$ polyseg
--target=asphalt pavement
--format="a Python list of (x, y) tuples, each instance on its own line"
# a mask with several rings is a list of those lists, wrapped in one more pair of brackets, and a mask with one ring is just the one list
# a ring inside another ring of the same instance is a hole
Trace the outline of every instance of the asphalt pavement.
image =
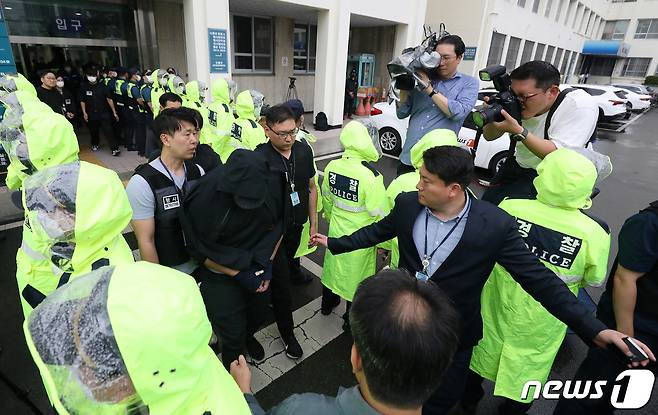
[[(271, 315), (268, 325), (259, 332), (259, 338), (269, 340), (266, 346), (267, 362), (254, 367), (255, 372), (262, 373), (255, 388), (256, 396), (264, 407), (269, 408), (294, 393), (312, 392), (335, 395), (339, 387), (348, 387), (356, 384), (348, 361), (352, 342), (351, 336), (340, 329), (340, 309), (334, 315), (326, 317), (316, 313), (322, 285), (316, 277), (309, 285), (293, 288), (293, 301), (297, 338), (304, 338), (305, 359), (300, 362), (292, 362), (276, 350), (280, 345)], [(596, 150), (611, 156), (614, 167), (612, 175), (599, 185), (601, 192), (594, 201), (590, 212), (609, 223), (613, 238), (610, 264), (614, 259), (617, 248), (616, 238), (623, 221), (658, 197), (658, 110), (646, 114), (629, 126), (625, 133), (600, 132)], [(38, 373), (28, 354), (21, 329), (22, 319), (15, 278), (15, 252), (20, 245), (21, 227), (0, 227), (0, 262), (2, 269), (0, 280), (0, 403), (0, 414), (51, 414)], [(570, 378), (585, 355), (586, 345), (572, 333), (566, 339), (558, 355), (549, 379), (565, 380)], [(336, 136), (324, 139), (315, 147), (318, 169), (322, 171), (331, 158), (325, 156), (340, 151)], [(320, 249), (303, 261), (304, 267), (313, 274), (320, 275), (325, 251)], [(394, 177), (397, 160), (384, 156), (376, 165), (388, 184)], [(500, 399), (491, 396), (491, 384), (486, 384), (487, 394), (479, 407), (478, 414), (494, 414)], [(537, 400), (528, 414), (550, 414), (555, 406), (555, 401)], [(650, 402), (643, 410), (623, 413), (658, 414), (658, 392), (654, 391)], [(598, 289), (587, 289), (591, 297), (597, 302), (602, 291)], [(125, 234), (131, 248), (136, 249), (134, 235), (129, 231)], [(472, 188), (479, 196), (484, 189), (474, 182)], [(326, 232), (328, 226), (322, 220), (320, 230)]]

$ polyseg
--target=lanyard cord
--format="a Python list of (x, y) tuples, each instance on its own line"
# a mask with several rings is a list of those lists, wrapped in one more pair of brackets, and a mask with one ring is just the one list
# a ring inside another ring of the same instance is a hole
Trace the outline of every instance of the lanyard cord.
[(286, 181), (290, 184), (291, 191), (294, 192), (295, 190), (295, 185), (294, 181), (295, 177), (295, 155), (293, 150), (291, 148), (291, 164), (290, 173), (289, 173), (287, 161), (284, 156), (280, 154), (282, 162), (284, 166), (285, 170)]
[(187, 169), (185, 164), (183, 161), (184, 173), (184, 180), (181, 188), (179, 188), (176, 184), (176, 182), (172, 174), (163, 162), (161, 158), (162, 157), (158, 157), (160, 163), (167, 173), (174, 184), (174, 186), (177, 192), (181, 198), (184, 196), (185, 192), (185, 186), (187, 182)]
[(438, 245), (434, 249), (428, 256), (427, 251), (427, 233), (428, 225), (429, 213), (426, 209), (425, 224), (424, 247), (424, 254), (422, 263), (423, 267), (423, 272), (425, 273), (429, 267), (431, 259), (436, 252), (445, 242), (455, 230), (465, 215), (469, 210), (471, 203), (471, 199), (467, 195), (468, 201), (467, 206), (462, 215), (460, 215), (457, 221), (446, 235)]

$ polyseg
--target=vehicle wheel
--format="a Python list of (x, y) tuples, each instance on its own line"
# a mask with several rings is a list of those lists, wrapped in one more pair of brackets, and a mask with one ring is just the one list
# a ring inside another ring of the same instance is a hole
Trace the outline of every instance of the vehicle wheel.
[(491, 178), (491, 183), (498, 179), (501, 173), (502, 167), (508, 157), (509, 151), (504, 151), (498, 153), (492, 157), (489, 163), (489, 171)]
[(600, 107), (599, 110), (599, 114), (597, 123), (602, 123), (604, 120), (604, 116), (605, 116), (603, 111)]
[(402, 146), (400, 134), (394, 129), (390, 127), (385, 127), (379, 130), (379, 142), (383, 153), (394, 156), (400, 156)]
[(624, 114), (624, 119), (629, 119), (632, 114), (632, 103), (628, 102), (626, 104), (626, 108), (627, 110), (625, 116)]

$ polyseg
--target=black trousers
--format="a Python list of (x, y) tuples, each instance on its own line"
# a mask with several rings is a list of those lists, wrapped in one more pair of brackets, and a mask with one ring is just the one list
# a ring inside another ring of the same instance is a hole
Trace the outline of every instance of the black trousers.
[(348, 116), (351, 116), (354, 112), (354, 99), (350, 97), (350, 96), (346, 94), (344, 100), (344, 114)]
[(282, 242), (273, 261), (273, 277), (270, 285), (272, 304), (276, 323), (281, 336), (285, 338), (293, 335), (293, 330), (294, 326), (292, 314), (291, 283), (291, 272), (294, 268), (294, 255), (300, 242), (302, 229), (302, 225), (294, 225), (288, 229), (284, 235)]
[(416, 171), (415, 170), (414, 166), (407, 165), (399, 161), (397, 166), (396, 177), (398, 177), (403, 174)]
[[(323, 285), (322, 297), (321, 302), (322, 305), (340, 303), (341, 299), (339, 295), (335, 293), (325, 286)], [(343, 316), (344, 321), (348, 321), (349, 317), (349, 311), (351, 307), (351, 302), (346, 300), (346, 310)]]
[(135, 120), (133, 125), (134, 127), (134, 143), (136, 149), (140, 155), (145, 155), (147, 127), (146, 126), (147, 119), (146, 118), (145, 113), (134, 113), (133, 115)]
[(226, 275), (213, 273), (201, 265), (194, 273), (200, 284), (200, 290), (207, 310), (208, 316), (222, 344), (222, 362), (228, 370), (232, 361), (236, 360), (240, 354), (244, 354), (246, 347), (246, 339), (257, 331), (264, 319), (263, 301), (264, 295), (249, 292), (241, 287), (235, 279)]
[(534, 186), (533, 181), (537, 174), (536, 170), (522, 167), (517, 163), (515, 157), (509, 157), (506, 161), (502, 168), (501, 176), (497, 184), (487, 189), (481, 198), (491, 203), (497, 205), (506, 197), (513, 199), (534, 199), (537, 195), (537, 191)]
[(102, 118), (98, 119), (88, 119), (87, 125), (89, 129), (91, 138), (91, 146), (98, 146), (100, 141), (99, 137), (101, 130), (109, 145), (111, 150), (116, 150), (119, 146), (115, 136), (112, 130), (112, 121), (108, 118)]
[(423, 415), (442, 415), (447, 414), (450, 409), (461, 400), (466, 385), (473, 348), (471, 347), (467, 349), (457, 351), (454, 356), (452, 362), (443, 375), (441, 383), (439, 387), (425, 403), (422, 412)]
[[(469, 370), (463, 395), (461, 401), (465, 407), (474, 406), (484, 397), (484, 391), (482, 384), (484, 380), (483, 377), (471, 370)], [(503, 398), (504, 400), (498, 411), (498, 415), (524, 415), (531, 407), (533, 402), (525, 403), (506, 398)]]
[(158, 144), (159, 137), (156, 136), (153, 130), (153, 120), (151, 119), (146, 123), (145, 130), (145, 152), (144, 150), (145, 157), (149, 158), (152, 153), (160, 148)]

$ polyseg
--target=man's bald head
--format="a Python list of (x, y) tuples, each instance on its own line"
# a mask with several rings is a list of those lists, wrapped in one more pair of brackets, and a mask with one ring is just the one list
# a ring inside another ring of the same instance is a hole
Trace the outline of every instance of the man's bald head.
[(420, 282), (403, 269), (383, 271), (363, 281), (357, 289), (350, 312), (350, 324), (356, 348), (360, 355), (367, 385), (374, 398), (381, 402), (396, 408), (405, 409), (419, 407), (439, 385), (442, 374), (449, 364), (456, 349), (458, 340), (458, 315), (452, 306), (449, 298), (432, 282)]

